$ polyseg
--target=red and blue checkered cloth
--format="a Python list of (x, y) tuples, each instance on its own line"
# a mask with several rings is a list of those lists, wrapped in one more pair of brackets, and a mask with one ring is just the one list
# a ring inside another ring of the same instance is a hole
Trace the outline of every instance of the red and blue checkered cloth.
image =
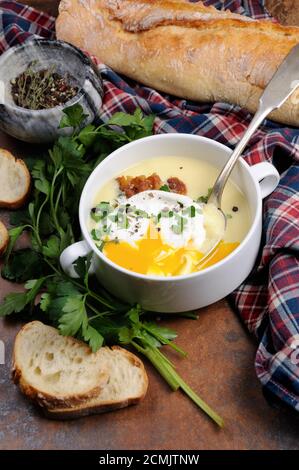
[[(278, 397), (299, 412), (299, 210), (299, 129), (290, 128), (267, 120), (254, 135), (243, 156), (250, 165), (266, 160), (273, 163), (282, 175), (279, 186), (264, 204), (263, 244), (256, 267), (247, 280), (229, 297), (250, 331), (258, 337), (259, 344), (255, 360), (256, 372), (267, 394), (273, 398)], [(180, 132), (202, 135), (218, 141), (230, 147), (235, 146), (250, 122), (251, 116), (246, 110), (225, 103), (204, 104), (192, 102), (161, 94), (152, 89), (122, 78), (103, 64), (99, 64), (105, 84), (105, 96), (101, 117), (105, 121), (116, 111), (133, 112), (137, 105), (145, 114), (152, 113), (156, 114), (155, 133)], [(55, 19), (15, 2), (0, 0), (0, 53), (10, 47), (23, 42), (34, 35), (50, 38), (54, 38)], [(208, 0), (204, 3), (222, 9), (226, 9), (258, 19), (269, 17), (262, 0)]]

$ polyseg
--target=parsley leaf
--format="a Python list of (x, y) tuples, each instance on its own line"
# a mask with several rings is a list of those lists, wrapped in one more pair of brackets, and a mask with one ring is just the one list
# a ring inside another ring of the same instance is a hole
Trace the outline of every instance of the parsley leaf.
[[(80, 258), (74, 263), (79, 279), (71, 279), (61, 269), (59, 259), (61, 250), (81, 237), (78, 216), (78, 205), (82, 189), (88, 176), (95, 166), (113, 150), (124, 144), (151, 134), (153, 130), (154, 116), (144, 116), (138, 107), (131, 115), (124, 113), (116, 113), (109, 121), (98, 126), (91, 124), (82, 129), (86, 116), (82, 107), (78, 104), (64, 110), (64, 115), (59, 128), (69, 128), (70, 133), (60, 137), (48, 151), (48, 154), (30, 164), (34, 190), (27, 210), (14, 215), (14, 224), (18, 225), (11, 232), (11, 240), (6, 261), (2, 271), (3, 277), (19, 282), (26, 282), (25, 286), (26, 292), (8, 294), (0, 307), (0, 316), (38, 311), (41, 317), (57, 327), (61, 334), (75, 336), (86, 341), (95, 353), (103, 344), (127, 344), (146, 356), (171, 387), (176, 390), (180, 387), (190, 398), (221, 426), (222, 421), (195, 393), (176, 372), (170, 361), (159, 348), (163, 345), (167, 345), (185, 356), (185, 352), (172, 342), (176, 335), (173, 331), (149, 321), (144, 320), (146, 314), (139, 305), (133, 307), (125, 305), (105, 291), (99, 283), (88, 276), (92, 256)], [(15, 243), (25, 228), (29, 233), (33, 248), (11, 252)], [(176, 228), (181, 231), (185, 223), (182, 218), (177, 220)], [(103, 206), (103, 217), (109, 216), (109, 210)], [(169, 190), (166, 184), (163, 190)], [(174, 218), (174, 212), (168, 214)], [(127, 218), (123, 218), (124, 226)]]
[(60, 256), (60, 241), (58, 237), (59, 236), (53, 235), (47, 240), (47, 242), (42, 248), (42, 252), (45, 257), (56, 259)]
[(152, 134), (153, 127), (155, 116), (151, 115), (151, 116), (144, 117), (141, 110), (137, 107), (133, 115), (121, 112), (115, 113), (110, 119), (107, 124), (110, 126), (114, 126), (123, 127), (124, 131), (126, 137), (129, 141), (136, 140), (140, 138), (148, 136)]
[(5, 260), (7, 262), (18, 239), (26, 228), (27, 228), (27, 225), (21, 225), (23, 226), (15, 227), (9, 230), (9, 243), (6, 251)]
[(148, 329), (147, 330), (154, 334), (156, 334), (165, 339), (172, 340), (176, 338), (177, 337), (177, 333), (173, 330), (169, 328), (162, 326), (152, 322), (144, 322), (144, 326)]
[(34, 179), (34, 185), (36, 189), (47, 196), (49, 196), (50, 192), (50, 184), (47, 178), (46, 173), (46, 162), (43, 160), (37, 160), (37, 161), (34, 166), (32, 171), (32, 175)]
[(9, 216), (10, 224), (14, 226), (18, 226), (25, 225), (29, 223), (30, 223), (29, 213), (27, 208), (24, 210), (20, 210), (12, 212), (11, 212)]
[(92, 260), (93, 253), (91, 252), (85, 257), (79, 257), (74, 263), (74, 268), (79, 277), (80, 278), (84, 281), (84, 285), (88, 288), (88, 275)]
[(79, 294), (72, 297), (67, 297), (65, 305), (62, 309), (64, 313), (59, 319), (59, 324), (58, 328), (62, 335), (67, 336), (74, 336), (78, 333), (82, 326), (83, 321), (86, 319), (85, 296)]
[(25, 282), (29, 279), (38, 278), (45, 274), (49, 273), (49, 267), (45, 263), (42, 257), (37, 252), (28, 248), (14, 252), (8, 261), (3, 267), (1, 273), (2, 277), (8, 280), (18, 282)]
[(33, 303), (39, 291), (44, 283), (46, 278), (41, 278), (39, 279), (30, 281), (30, 283), (26, 282), (25, 288), (29, 290), (24, 293), (11, 293), (6, 296), (3, 302), (0, 306), (0, 317), (5, 316), (11, 315), (13, 313), (19, 313), (24, 310), (24, 309), (29, 303)]
[(87, 325), (87, 326), (83, 328), (82, 335), (84, 339), (89, 345), (92, 351), (92, 352), (96, 352), (102, 346), (104, 342), (104, 338), (96, 329), (89, 325)]
[(51, 298), (50, 294), (46, 292), (44, 292), (41, 296), (39, 306), (40, 304), (40, 309), (44, 312), (46, 312), (50, 306)]
[(76, 128), (81, 126), (87, 116), (84, 112), (82, 107), (79, 103), (64, 109), (63, 111), (64, 115), (60, 123), (60, 128), (64, 128), (69, 127)]
[(25, 307), (27, 304), (27, 294), (25, 293), (11, 293), (6, 296), (4, 301), (3, 302), (0, 306), (0, 317), (11, 315), (13, 313), (18, 313), (22, 311)]
[(80, 132), (78, 136), (79, 141), (86, 147), (91, 147), (94, 143), (97, 136), (97, 133), (96, 128), (94, 125), (90, 124), (89, 125), (83, 128)]

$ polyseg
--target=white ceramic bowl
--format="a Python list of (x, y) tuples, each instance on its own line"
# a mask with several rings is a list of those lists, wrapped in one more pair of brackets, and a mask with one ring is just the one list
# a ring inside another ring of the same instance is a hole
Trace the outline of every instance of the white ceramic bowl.
[(172, 313), (192, 310), (206, 306), (226, 296), (242, 283), (252, 270), (259, 250), (262, 228), (262, 199), (271, 193), (279, 183), (279, 173), (270, 163), (261, 163), (251, 167), (241, 158), (233, 171), (231, 179), (236, 182), (247, 198), (251, 213), (251, 227), (247, 235), (236, 250), (220, 262), (199, 272), (188, 275), (164, 278), (139, 274), (127, 270), (109, 260), (96, 247), (91, 237), (87, 226), (90, 210), (94, 205), (95, 194), (107, 182), (129, 167), (143, 160), (161, 156), (178, 156), (195, 157), (208, 162), (221, 169), (231, 154), (231, 150), (223, 145), (206, 138), (187, 134), (164, 134), (149, 137), (132, 142), (115, 151), (97, 166), (87, 181), (82, 193), (79, 209), (79, 217), (83, 240), (67, 248), (62, 254), (60, 259), (62, 268), (71, 275), (75, 274), (72, 264), (77, 257), (86, 255), (90, 251), (94, 252), (93, 269), (98, 279), (106, 289), (124, 301), (131, 303), (139, 303), (147, 310)]

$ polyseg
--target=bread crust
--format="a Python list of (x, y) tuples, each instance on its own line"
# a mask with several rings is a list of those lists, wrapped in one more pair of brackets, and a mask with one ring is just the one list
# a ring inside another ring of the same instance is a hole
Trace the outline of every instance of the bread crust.
[[(94, 55), (117, 72), (121, 73), (144, 84), (174, 95), (203, 102), (223, 101), (244, 107), (253, 113), (257, 109), (259, 97), (282, 61), (294, 46), (299, 43), (299, 28), (282, 26), (267, 20), (259, 21), (228, 12), (218, 11), (212, 7), (205, 7), (201, 2), (193, 3), (183, 0), (63, 0), (60, 5), (60, 13), (56, 23), (57, 38), (70, 42)], [(280, 109), (270, 114), (270, 118), (294, 126), (299, 126), (299, 92), (295, 92)]]
[(22, 159), (17, 158), (8, 151), (4, 149), (0, 149), (0, 158), (14, 159), (15, 164), (21, 166), (24, 175), (25, 183), (23, 193), (18, 199), (14, 200), (0, 200), (0, 208), (4, 208), (12, 210), (13, 209), (17, 209), (23, 206), (26, 202), (29, 196), (31, 187), (31, 176), (26, 164)]
[(145, 398), (148, 387), (148, 377), (144, 365), (140, 359), (130, 352), (118, 346), (112, 346), (111, 350), (120, 350), (130, 361), (133, 365), (139, 367), (142, 371), (144, 387), (141, 394), (137, 397), (130, 397), (125, 400), (116, 402), (117, 401), (106, 401), (96, 406), (91, 406), (88, 402), (82, 403), (75, 407), (65, 408), (56, 407), (55, 409), (51, 408), (52, 409), (43, 408), (43, 411), (48, 418), (58, 420), (68, 420), (81, 418), (90, 415), (99, 414), (124, 408), (128, 406), (139, 404)]
[(0, 219), (0, 257), (4, 254), (7, 248), (9, 241), (9, 235), (6, 227), (2, 222)]
[[(15, 384), (19, 386), (22, 393), (34, 403), (40, 406), (46, 416), (53, 419), (61, 419), (59, 420), (73, 419), (93, 414), (101, 413), (121, 408), (138, 403), (143, 400), (146, 394), (148, 386), (148, 378), (142, 361), (136, 356), (130, 352), (118, 346), (108, 347), (104, 348), (113, 351), (118, 350), (125, 356), (133, 366), (137, 367), (141, 370), (143, 387), (141, 392), (137, 396), (133, 396), (121, 401), (111, 400), (107, 400), (92, 404), (92, 400), (96, 401), (97, 396), (106, 384), (110, 374), (105, 374), (101, 383), (87, 394), (73, 395), (61, 397), (55, 397), (37, 389), (26, 381), (21, 368), (17, 362), (17, 357), (18, 343), (21, 339), (24, 333), (29, 334), (31, 327), (41, 322), (33, 321), (23, 326), (16, 337), (14, 346), (12, 364), (12, 379)], [(73, 341), (74, 345), (78, 344), (83, 345), (90, 351), (89, 347), (80, 341), (73, 338), (68, 338)], [(47, 327), (56, 331), (53, 327)]]
[[(95, 397), (102, 389), (106, 384), (109, 378), (109, 376), (104, 372), (99, 379), (99, 385), (90, 390), (89, 392), (80, 394), (73, 394), (70, 390), (70, 395), (60, 396), (60, 397), (49, 394), (44, 391), (39, 390), (26, 381), (23, 375), (22, 370), (18, 363), (16, 358), (17, 354), (17, 350), (23, 334), (31, 329), (34, 324), (41, 323), (37, 321), (33, 321), (23, 326), (17, 335), (14, 344), (12, 366), (12, 379), (15, 384), (18, 385), (23, 394), (27, 396), (32, 401), (38, 404), (39, 406), (48, 408), (59, 407), (68, 407), (79, 404), (88, 399)], [(72, 341), (74, 345), (79, 344), (85, 346), (89, 353), (90, 351), (89, 347), (75, 338), (69, 337), (68, 339)], [(56, 331), (55, 328), (47, 327)]]

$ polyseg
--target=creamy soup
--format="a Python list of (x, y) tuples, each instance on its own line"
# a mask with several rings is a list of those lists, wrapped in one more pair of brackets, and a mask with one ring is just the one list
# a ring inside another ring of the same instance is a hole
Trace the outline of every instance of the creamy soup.
[[(96, 195), (90, 216), (89, 227), (93, 239), (105, 256), (115, 263), (129, 270), (142, 274), (164, 276), (186, 275), (215, 264), (236, 249), (249, 230), (251, 217), (248, 204), (242, 192), (233, 182), (229, 181), (225, 188), (222, 200), (222, 208), (227, 217), (227, 226), (222, 240), (208, 258), (204, 257), (203, 247), (208, 240), (211, 232), (209, 228), (214, 220), (207, 208), (207, 195), (220, 171), (208, 163), (189, 157), (160, 157), (143, 161), (125, 170), (101, 188)], [(167, 196), (171, 193), (178, 193), (176, 198)], [(186, 202), (191, 197), (191, 203)]]

